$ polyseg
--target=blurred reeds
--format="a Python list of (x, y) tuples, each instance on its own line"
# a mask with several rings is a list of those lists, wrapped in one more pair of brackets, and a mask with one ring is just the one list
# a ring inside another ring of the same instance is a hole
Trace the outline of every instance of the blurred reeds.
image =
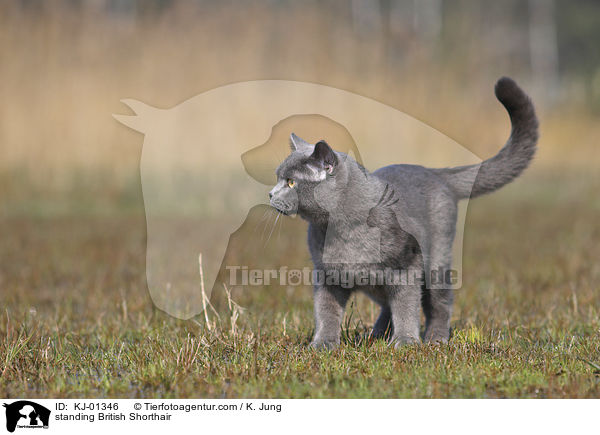
[[(160, 108), (169, 108), (204, 91), (233, 82), (260, 79), (284, 79), (314, 82), (344, 89), (387, 103), (440, 130), (483, 158), (495, 153), (508, 134), (508, 118), (493, 96), (493, 84), (500, 75), (512, 75), (531, 93), (540, 113), (542, 138), (534, 171), (549, 171), (558, 176), (570, 170), (592, 175), (598, 161), (597, 141), (600, 129), (594, 114), (578, 99), (566, 91), (574, 87), (572, 78), (563, 78), (561, 99), (550, 103), (534, 77), (520, 46), (527, 29), (512, 34), (508, 47), (493, 39), (512, 18), (502, 13), (488, 27), (477, 21), (478, 15), (466, 13), (468, 6), (458, 2), (458, 11), (445, 12), (442, 31), (433, 39), (414, 25), (411, 9), (397, 6), (385, 22), (367, 14), (357, 17), (350, 2), (311, 3), (275, 2), (222, 3), (216, 2), (160, 2), (143, 4), (134, 2), (7, 2), (0, 6), (0, 194), (4, 212), (37, 213), (44, 209), (67, 212), (78, 204), (116, 208), (140, 204), (139, 165), (142, 137), (113, 120), (111, 113), (129, 113), (119, 100), (133, 97)], [(70, 197), (67, 207), (56, 205)]]

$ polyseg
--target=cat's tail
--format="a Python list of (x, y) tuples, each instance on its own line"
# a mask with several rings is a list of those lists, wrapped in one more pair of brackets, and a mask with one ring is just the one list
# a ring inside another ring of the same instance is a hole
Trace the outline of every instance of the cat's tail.
[(478, 164), (448, 168), (432, 169), (436, 174), (443, 178), (459, 198), (465, 198), (474, 197), (494, 191), (510, 182), (520, 175), (529, 164), (535, 154), (538, 137), (538, 122), (532, 102), (525, 92), (511, 79), (507, 77), (503, 77), (496, 82), (495, 91), (496, 96), (508, 112), (512, 126), (511, 134), (507, 142), (497, 155)]

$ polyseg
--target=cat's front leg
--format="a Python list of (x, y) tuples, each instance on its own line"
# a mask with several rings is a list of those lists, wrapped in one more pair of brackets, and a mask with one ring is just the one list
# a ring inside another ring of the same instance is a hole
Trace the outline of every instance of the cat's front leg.
[(420, 327), (420, 310), (421, 288), (421, 284), (414, 284), (412, 285), (399, 285), (388, 288), (389, 296), (389, 302), (393, 326), (393, 332), (391, 342), (397, 348), (403, 345), (421, 342), (419, 333)]
[(338, 287), (320, 286), (316, 286), (314, 290), (314, 304), (315, 326), (316, 330), (314, 338), (310, 345), (316, 349), (326, 349), (330, 350), (338, 347), (340, 343), (341, 328), (341, 324), (346, 304), (351, 294), (350, 290)]

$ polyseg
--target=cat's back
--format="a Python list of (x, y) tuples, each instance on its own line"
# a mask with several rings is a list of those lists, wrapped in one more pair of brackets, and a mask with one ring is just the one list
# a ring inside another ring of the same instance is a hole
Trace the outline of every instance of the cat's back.
[(395, 206), (396, 210), (401, 210), (420, 220), (431, 214), (433, 209), (445, 208), (454, 213), (457, 204), (457, 200), (454, 193), (444, 180), (433, 171), (423, 166), (406, 164), (394, 164), (376, 170), (373, 175), (392, 186), (399, 201)]
[(415, 190), (424, 193), (430, 193), (432, 189), (446, 191), (450, 192), (449, 188), (442, 178), (428, 168), (419, 165), (403, 164), (396, 164), (383, 167), (373, 172), (373, 175), (384, 181), (393, 185), (396, 189), (405, 190)]
[(389, 182), (399, 182), (416, 177), (420, 179), (425, 179), (435, 175), (429, 169), (419, 165), (405, 164), (394, 164), (382, 167), (374, 171), (373, 174), (380, 178), (384, 179)]

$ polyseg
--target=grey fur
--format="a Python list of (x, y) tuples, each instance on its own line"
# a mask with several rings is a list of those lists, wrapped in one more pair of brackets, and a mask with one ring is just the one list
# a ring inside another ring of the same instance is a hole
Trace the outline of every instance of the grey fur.
[(423, 308), (426, 320), (424, 337), (426, 341), (443, 342), (448, 341), (453, 298), (453, 291), (445, 280), (433, 280), (433, 271), (451, 271), (451, 254), (457, 218), (457, 202), (461, 199), (473, 197), (496, 190), (514, 179), (525, 169), (533, 157), (538, 136), (538, 124), (533, 105), (527, 95), (510, 78), (501, 78), (496, 85), (496, 95), (511, 117), (512, 131), (507, 143), (497, 155), (477, 165), (437, 169), (413, 165), (390, 165), (370, 173), (347, 155), (333, 150), (323, 140), (313, 147), (292, 133), (290, 140), (292, 152), (277, 169), (278, 182), (271, 192), (271, 205), (284, 214), (298, 214), (309, 222), (308, 243), (315, 270), (373, 278), (386, 269), (418, 271), (425, 279), (411, 282), (375, 284), (367, 280), (348, 289), (338, 283), (319, 282), (314, 289), (315, 319), (315, 335), (311, 345), (316, 348), (334, 349), (340, 342), (340, 328), (345, 306), (353, 291), (362, 291), (381, 306), (381, 313), (373, 328), (373, 337), (388, 337), (396, 346), (420, 341), (419, 306)]

